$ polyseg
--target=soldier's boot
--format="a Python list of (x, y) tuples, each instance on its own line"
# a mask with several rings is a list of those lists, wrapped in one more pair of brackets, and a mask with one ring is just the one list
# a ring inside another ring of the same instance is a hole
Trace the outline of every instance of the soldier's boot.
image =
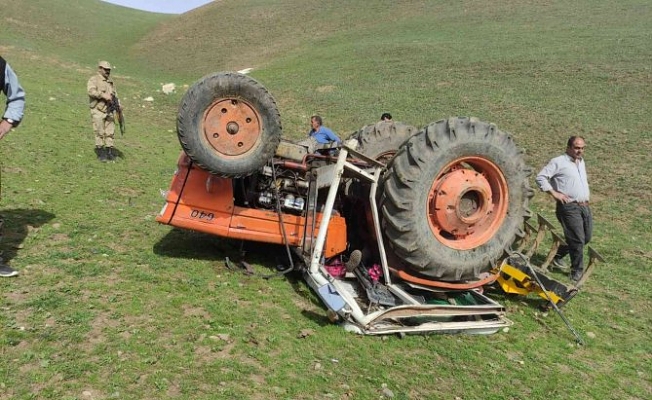
[(107, 151), (105, 147), (100, 147), (99, 150), (98, 160), (102, 162), (106, 162), (107, 160)]
[(106, 159), (109, 161), (114, 161), (115, 159), (115, 155), (113, 147), (107, 147), (106, 150)]
[(101, 153), (102, 151), (102, 147), (100, 146), (95, 146), (94, 151), (98, 160), (100, 160)]

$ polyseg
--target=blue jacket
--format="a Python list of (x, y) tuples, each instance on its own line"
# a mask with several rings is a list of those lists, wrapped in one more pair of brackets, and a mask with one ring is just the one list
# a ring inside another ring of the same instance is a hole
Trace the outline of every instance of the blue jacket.
[(313, 128), (307, 135), (315, 138), (317, 142), (321, 144), (325, 144), (331, 142), (335, 142), (340, 143), (341, 139), (330, 129), (323, 126), (320, 126), (316, 132)]
[(4, 85), (0, 87), (0, 91), (4, 92), (7, 98), (7, 106), (2, 119), (12, 119), (17, 124), (22, 119), (25, 105), (25, 92), (19, 83), (16, 75), (9, 65), (0, 56), (0, 59), (5, 66), (2, 72), (4, 76)]

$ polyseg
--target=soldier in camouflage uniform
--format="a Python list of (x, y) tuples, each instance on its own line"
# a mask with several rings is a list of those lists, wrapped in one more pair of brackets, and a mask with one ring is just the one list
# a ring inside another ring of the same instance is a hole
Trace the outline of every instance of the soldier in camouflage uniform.
[(98, 65), (98, 73), (89, 79), (87, 85), (87, 91), (89, 98), (89, 103), (95, 137), (95, 152), (99, 160), (103, 162), (107, 161), (111, 161), (115, 159), (114, 143), (115, 123), (113, 112), (109, 112), (109, 106), (112, 100), (113, 96), (117, 96), (114, 84), (110, 78), (111, 66), (109, 62), (105, 61), (101, 61)]

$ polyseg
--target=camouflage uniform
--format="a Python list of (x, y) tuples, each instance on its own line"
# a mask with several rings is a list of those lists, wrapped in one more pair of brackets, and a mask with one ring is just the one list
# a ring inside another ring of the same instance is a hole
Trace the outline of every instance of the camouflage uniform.
[(113, 150), (114, 144), (115, 122), (113, 113), (107, 113), (109, 101), (106, 99), (112, 95), (117, 95), (113, 81), (109, 77), (111, 67), (108, 62), (103, 61), (98, 64), (98, 73), (89, 79), (87, 85), (87, 91), (89, 98), (89, 103), (93, 128), (95, 136), (95, 150), (98, 157), (101, 161), (109, 160), (113, 160), (115, 157)]

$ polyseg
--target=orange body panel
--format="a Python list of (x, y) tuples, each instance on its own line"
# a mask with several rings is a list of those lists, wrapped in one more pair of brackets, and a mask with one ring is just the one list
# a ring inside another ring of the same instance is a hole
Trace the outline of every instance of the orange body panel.
[[(234, 205), (232, 179), (218, 177), (192, 165), (186, 155), (182, 153), (178, 162), (178, 169), (174, 176), (162, 212), (155, 218), (158, 222), (181, 228), (193, 230), (224, 237), (259, 242), (285, 244), (279, 221), (279, 216), (275, 211), (239, 207)], [(328, 258), (343, 252), (346, 248), (347, 239), (345, 218), (333, 215), (330, 221), (328, 233), (324, 247), (324, 256)], [(281, 214), (289, 246), (301, 247), (303, 243), (306, 222), (304, 217), (291, 214)], [(318, 233), (321, 214), (316, 215), (316, 229), (314, 233), (315, 239)]]

